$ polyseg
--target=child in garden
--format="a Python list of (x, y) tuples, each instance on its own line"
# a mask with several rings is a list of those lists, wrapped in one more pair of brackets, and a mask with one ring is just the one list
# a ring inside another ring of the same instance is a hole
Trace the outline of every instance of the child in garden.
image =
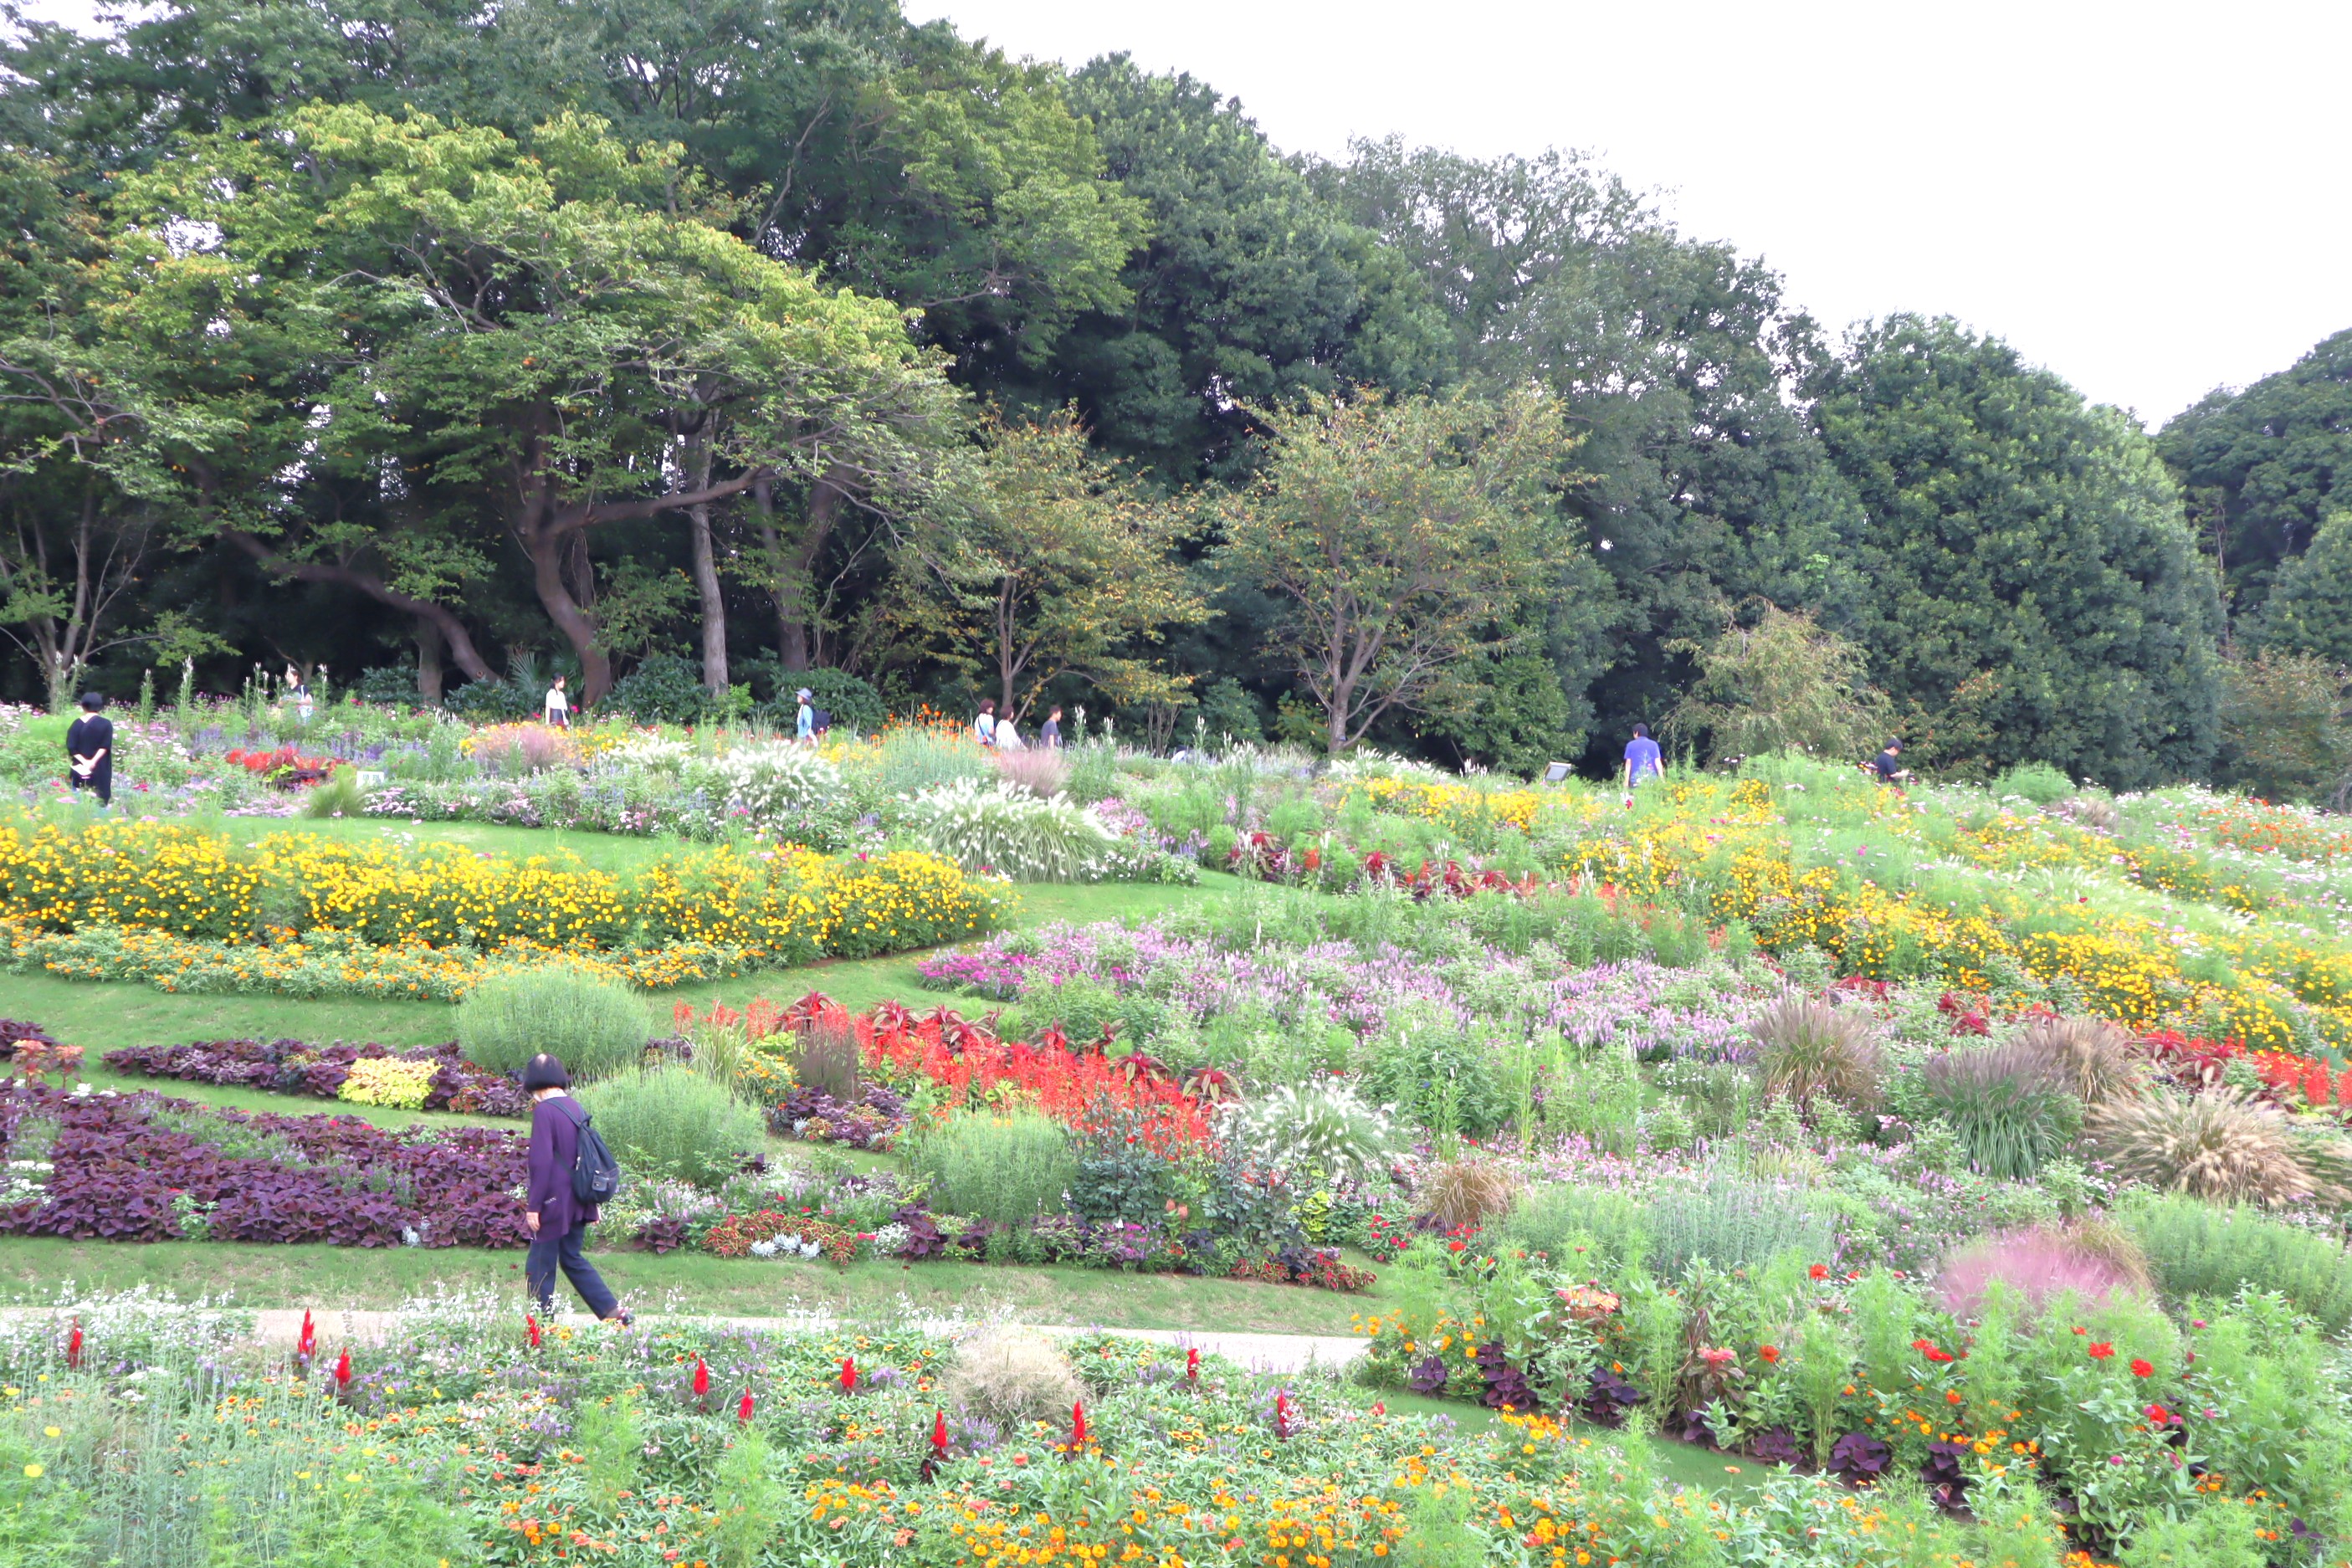
[(531, 1237), (525, 1265), (526, 1287), (543, 1312), (552, 1314), (554, 1277), (559, 1268), (594, 1316), (627, 1326), (634, 1321), (583, 1254), (585, 1230), (599, 1215), (595, 1205), (582, 1205), (574, 1195), (573, 1178), (584, 1114), (567, 1093), (571, 1079), (559, 1058), (543, 1053), (531, 1057), (521, 1075), (522, 1087), (533, 1100), (531, 1133), (528, 1151), (525, 1225)]
[(101, 715), (105, 699), (97, 692), (86, 692), (79, 700), (84, 714), (68, 727), (67, 740), (72, 788), (91, 790), (101, 808), (110, 805), (112, 730), (110, 721)]
[(568, 728), (570, 709), (565, 690), (566, 677), (558, 674), (553, 679), (543, 701), (543, 722), (555, 727)]

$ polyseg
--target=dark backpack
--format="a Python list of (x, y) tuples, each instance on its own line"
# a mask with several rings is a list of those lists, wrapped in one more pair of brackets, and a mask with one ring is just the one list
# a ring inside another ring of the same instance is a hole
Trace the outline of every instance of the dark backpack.
[(604, 1205), (616, 1196), (622, 1173), (616, 1160), (593, 1125), (593, 1116), (582, 1110), (576, 1124), (578, 1132), (572, 1182), (575, 1200), (583, 1205)]
[(823, 709), (812, 709), (812, 732), (823, 732), (829, 730), (830, 722), (830, 714)]

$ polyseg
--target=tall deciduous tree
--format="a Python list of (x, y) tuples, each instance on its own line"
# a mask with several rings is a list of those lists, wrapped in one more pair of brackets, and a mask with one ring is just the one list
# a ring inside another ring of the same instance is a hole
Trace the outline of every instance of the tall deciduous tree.
[[(299, 110), (272, 128), (201, 138), (132, 186), (154, 234), (143, 268), (161, 280), (189, 273), (219, 295), (218, 337), (250, 330), (299, 342), (316, 379), (299, 419), (323, 461), (396, 459), (399, 485), (493, 507), (529, 563), (534, 594), (581, 663), (587, 701), (611, 687), (611, 658), (591, 603), (586, 539), (599, 526), (677, 513), (733, 496), (780, 472), (824, 471), (877, 500), (920, 479), (928, 449), (953, 428), (956, 414), (939, 363), (912, 346), (896, 307), (818, 283), (692, 216), (692, 191), (669, 150), (624, 148), (595, 121), (564, 116), (538, 129), (528, 151), (500, 132), (345, 106)], [(217, 235), (217, 243), (178, 253), (163, 237), (174, 228)]]
[(1688, 680), (1690, 650), (1712, 637), (1732, 605), (1752, 597), (1819, 610), (1839, 626), (1856, 593), (1837, 542), (1855, 503), (1788, 394), (1823, 357), (1814, 323), (1785, 304), (1777, 274), (1727, 245), (1690, 240), (1619, 180), (1570, 154), (1476, 160), (1391, 142), (1358, 142), (1346, 163), (1315, 167), (1313, 179), (1415, 271), (1446, 311), (1460, 374), (1482, 384), (1541, 385), (1560, 400), (1582, 439), (1577, 462), (1589, 478), (1568, 499), (1609, 590), (1578, 599), (1585, 627), (1553, 641), (1555, 664), (1570, 703), (1597, 716), (1599, 732), (1621, 736), (1635, 720), (1657, 721)]
[(1813, 616), (1765, 605), (1753, 625), (1731, 624), (1711, 641), (1692, 650), (1700, 675), (1661, 728), (1675, 742), (1703, 745), (1711, 758), (1748, 756), (1780, 751), (1801, 751), (1835, 758), (1859, 752), (1873, 744), (1885, 727), (1887, 700), (1867, 679), (1868, 661), (1863, 648), (1819, 626)]
[(2115, 410), (2091, 407), (2057, 376), (2025, 366), (2007, 345), (1942, 321), (1896, 316), (1857, 335), (1844, 358), (1816, 379), (1816, 423), (1831, 456), (1861, 499), (1864, 516), (1846, 546), (1869, 591), (1857, 616), (1874, 675), (1909, 724), (1927, 730), (1959, 717), (1983, 736), (1973, 761), (1994, 770), (2034, 759), (2119, 789), (2200, 773), (2215, 748), (2220, 611), (2210, 574), (2196, 556), (2178, 492), (2144, 435)]
[(944, 593), (944, 605), (919, 593), (908, 599), (901, 623), (918, 636), (949, 633), (940, 656), (979, 672), (1008, 715), (1024, 714), (1044, 689), (1066, 675), (1085, 677), (1115, 703), (1163, 701), (1181, 685), (1147, 651), (1172, 626), (1202, 621), (1208, 607), (1177, 552), (1185, 508), (1150, 495), (1129, 472), (1093, 453), (1076, 416), (1064, 412), (1037, 424), (993, 424), (982, 432), (982, 450), (966, 483), (940, 507), (937, 523), (918, 536), (911, 552)]
[(1222, 563), (1234, 577), (1273, 595), (1281, 609), (1273, 641), (1323, 715), (1327, 748), (1343, 752), (1391, 711), (1413, 713), (1460, 695), (1475, 661), (1508, 651), (1526, 638), (1516, 624), (1531, 597), (1549, 584), (1570, 550), (1557, 512), (1571, 446), (1556, 403), (1523, 391), (1492, 403), (1468, 395), (1317, 402), (1300, 412), (1263, 411), (1270, 434), (1259, 476), (1228, 503)]
[(2213, 768), (2216, 784), (2245, 788), (2272, 800), (2296, 800), (2344, 808), (2352, 791), (2352, 673), (2342, 662), (2313, 654), (2266, 650), (2251, 654), (2241, 651), (2226, 660), (2221, 714), (2221, 744)]

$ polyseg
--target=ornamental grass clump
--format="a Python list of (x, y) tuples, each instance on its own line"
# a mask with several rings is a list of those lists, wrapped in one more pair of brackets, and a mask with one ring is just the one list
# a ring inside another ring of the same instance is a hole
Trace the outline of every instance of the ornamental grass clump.
[(586, 1082), (637, 1065), (650, 1032), (646, 1005), (628, 987), (557, 966), (491, 977), (470, 989), (457, 1009), (457, 1036), (467, 1058), (494, 1071), (515, 1075), (534, 1054), (550, 1053), (562, 1060), (574, 1079)]
[(2062, 1067), (2045, 1051), (2021, 1040), (1997, 1047), (1947, 1051), (1929, 1059), (1923, 1071), (1925, 1103), (1959, 1137), (1973, 1165), (1984, 1173), (2006, 1180), (2025, 1180), (2072, 1141), (2081, 1127), (2082, 1104), (2061, 1080)]
[(1066, 1209), (1065, 1195), (1078, 1178), (1077, 1159), (1066, 1126), (1037, 1111), (1023, 1110), (1002, 1115), (984, 1112), (961, 1112), (927, 1130), (911, 1152), (913, 1173), (929, 1183), (927, 1200), (935, 1208), (1006, 1224), (1017, 1224)]
[(990, 785), (966, 780), (924, 792), (908, 809), (908, 818), (930, 851), (958, 863), (967, 873), (991, 869), (1018, 881), (1074, 882), (1095, 877), (1114, 838), (1087, 810), (1064, 798), (1042, 799), (1000, 780)]
[(1050, 800), (1063, 794), (1070, 774), (1070, 765), (1064, 752), (1034, 747), (1013, 752), (992, 752), (990, 760), (1000, 778), (1006, 784), (1038, 799)]
[(576, 1090), (576, 1096), (625, 1173), (633, 1178), (671, 1176), (708, 1188), (718, 1188), (765, 1146), (766, 1128), (761, 1116), (723, 1086), (680, 1065), (625, 1072)]
[(1945, 1258), (1937, 1274), (1937, 1289), (1946, 1310), (1961, 1319), (1976, 1318), (1996, 1281), (2011, 1289), (2034, 1310), (2062, 1293), (2089, 1304), (2120, 1294), (2146, 1294), (2151, 1287), (2147, 1266), (2130, 1235), (2109, 1225), (2065, 1227), (2034, 1226), (1990, 1235), (1955, 1249)]
[(1065, 1352), (1040, 1335), (1007, 1326), (983, 1331), (961, 1346), (940, 1388), (945, 1402), (968, 1415), (1003, 1426), (1013, 1427), (1066, 1417), (1083, 1392)]
[(1286, 1084), (1255, 1100), (1235, 1105), (1225, 1115), (1221, 1130), (1229, 1144), (1249, 1164), (1260, 1170), (1281, 1172), (1303, 1182), (1378, 1183), (1387, 1178), (1391, 1162), (1401, 1147), (1401, 1136), (1388, 1110), (1362, 1100), (1349, 1083), (1323, 1078), (1303, 1087)]
[(2242, 1089), (2221, 1089), (2189, 1096), (2163, 1093), (2104, 1105), (2092, 1116), (2088, 1130), (2094, 1142), (2120, 1176), (2166, 1192), (2181, 1193), (2215, 1202), (2244, 1202), (2275, 1205), (2312, 1195), (2316, 1184), (2284, 1114)]
[(755, 828), (783, 832), (801, 825), (812, 812), (844, 800), (846, 787), (839, 768), (814, 750), (793, 742), (742, 747), (721, 759), (716, 768), (727, 788), (730, 806), (744, 815)]
[(2112, 1023), (2094, 1018), (2041, 1017), (2030, 1022), (2015, 1039), (2020, 1049), (2043, 1059), (2049, 1076), (2087, 1106), (2137, 1096), (2146, 1086), (2147, 1077), (2130, 1035)]
[(1522, 1185), (1516, 1174), (1498, 1161), (1473, 1154), (1433, 1165), (1422, 1182), (1419, 1196), (1421, 1209), (1448, 1229), (1480, 1226), (1507, 1212)]
[(1788, 995), (1764, 1008), (1748, 1027), (1759, 1049), (1759, 1061), (1768, 1092), (1803, 1104), (1822, 1094), (1858, 1112), (1875, 1109), (1881, 1097), (1885, 1067), (1873, 1019), (1860, 1007), (1840, 1008), (1819, 999)]

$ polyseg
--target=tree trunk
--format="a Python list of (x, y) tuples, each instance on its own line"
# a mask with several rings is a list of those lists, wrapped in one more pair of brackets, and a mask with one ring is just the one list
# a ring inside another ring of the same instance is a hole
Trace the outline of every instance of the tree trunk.
[(566, 639), (582, 667), (580, 706), (586, 707), (600, 701), (613, 685), (610, 659), (599, 644), (596, 626), (570, 591), (564, 568), (579, 530), (556, 531), (551, 525), (515, 531), (532, 566), (534, 589), (551, 620)]
[(424, 704), (437, 707), (443, 700), (443, 655), (445, 640), (437, 625), (429, 618), (419, 616), (415, 623), (415, 637), (418, 651), (418, 668), (417, 687), (419, 699)]
[[(725, 697), (730, 686), (726, 612), (715, 560), (709, 502), (700, 502), (687, 508), (692, 574), (701, 605), (702, 683), (713, 697)], [(689, 463), (690, 482), (696, 490), (707, 489), (711, 456), (707, 439), (697, 439)]]
[(760, 505), (762, 545), (769, 558), (777, 616), (782, 664), (786, 672), (799, 673), (813, 667), (813, 641), (808, 617), (814, 567), (834, 531), (854, 474), (845, 467), (831, 469), (813, 485), (800, 537), (787, 546), (774, 527), (772, 492), (764, 482), (754, 488)]

